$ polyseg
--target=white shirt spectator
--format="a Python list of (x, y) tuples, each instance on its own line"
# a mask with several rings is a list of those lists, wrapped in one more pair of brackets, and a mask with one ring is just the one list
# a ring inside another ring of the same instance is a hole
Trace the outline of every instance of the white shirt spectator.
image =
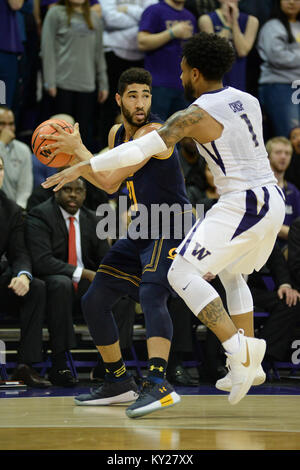
[(104, 23), (103, 42), (105, 52), (113, 51), (115, 55), (123, 59), (135, 61), (143, 59), (144, 54), (138, 48), (137, 39), (138, 27), (141, 16), (144, 10), (152, 4), (158, 3), (158, 0), (100, 0), (103, 16)]

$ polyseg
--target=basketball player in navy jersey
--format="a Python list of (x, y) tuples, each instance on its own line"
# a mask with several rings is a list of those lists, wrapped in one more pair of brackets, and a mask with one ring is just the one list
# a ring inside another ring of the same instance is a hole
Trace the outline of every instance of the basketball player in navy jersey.
[[(82, 303), (83, 311), (92, 337), (103, 359), (107, 373), (104, 384), (90, 394), (77, 396), (74, 401), (78, 405), (104, 405), (131, 401), (138, 397), (137, 387), (133, 379), (128, 375), (121, 355), (118, 332), (111, 311), (113, 305), (122, 295), (127, 294), (140, 303), (145, 316), (149, 362), (148, 374), (140, 395), (151, 394), (151, 402), (143, 414), (173, 405), (180, 401), (180, 397), (165, 379), (166, 370), (173, 330), (172, 323), (167, 307), (167, 303), (172, 290), (167, 279), (167, 274), (174, 256), (174, 250), (185, 237), (174, 239), (177, 221), (189, 206), (190, 214), (190, 228), (193, 224), (192, 209), (187, 197), (182, 173), (176, 148), (173, 147), (136, 166), (98, 175), (98, 181), (90, 180), (109, 193), (115, 193), (125, 179), (132, 209), (131, 217), (133, 225), (139, 214), (139, 205), (143, 204), (150, 216), (152, 204), (166, 204), (170, 207), (176, 204), (179, 212), (170, 217), (170, 237), (166, 237), (160, 222), (154, 227), (153, 222), (146, 217), (143, 238), (135, 240), (131, 238), (130, 225), (127, 237), (118, 240), (103, 259), (91, 288), (83, 298)], [(162, 125), (161, 120), (151, 114), (151, 75), (148, 71), (138, 68), (131, 68), (124, 72), (120, 77), (116, 100), (121, 110), (123, 124), (114, 125), (109, 134), (109, 147), (114, 148), (133, 139), (136, 134), (147, 131), (147, 127), (159, 129)], [(152, 238), (154, 228), (157, 236)]]
[[(230, 369), (223, 383), (219, 387), (229, 391), (228, 400), (233, 406), (243, 398), (251, 386), (261, 383), (266, 380), (261, 365), (266, 346), (265, 341), (253, 337), (253, 299), (243, 276), (261, 268), (269, 257), (283, 221), (285, 212), (284, 197), (271, 170), (263, 139), (262, 114), (257, 99), (245, 92), (229, 87), (223, 87), (222, 77), (231, 67), (234, 60), (234, 52), (228, 41), (216, 35), (202, 32), (187, 41), (183, 47), (182, 70), (181, 79), (187, 96), (196, 99), (187, 109), (172, 115), (161, 128), (106, 153), (103, 160), (96, 156), (87, 162), (82, 162), (55, 177), (51, 177), (46, 185), (59, 187), (66, 182), (85, 174), (97, 175), (99, 171), (110, 170), (147, 161), (149, 157), (169, 148), (185, 137), (193, 138), (200, 153), (205, 159), (214, 177), (215, 184), (220, 195), (218, 202), (208, 211), (203, 221), (197, 221), (193, 228), (176, 250), (177, 254), (168, 273), (168, 281), (197, 317), (216, 334), (225, 349)], [(230, 317), (226, 313), (218, 294), (206, 279), (208, 273), (219, 276), (225, 289)], [(147, 408), (151, 398), (150, 394), (141, 397), (127, 409), (127, 414), (134, 417)], [(73, 134), (71, 139), (79, 139)], [(65, 141), (67, 135), (60, 138)]]

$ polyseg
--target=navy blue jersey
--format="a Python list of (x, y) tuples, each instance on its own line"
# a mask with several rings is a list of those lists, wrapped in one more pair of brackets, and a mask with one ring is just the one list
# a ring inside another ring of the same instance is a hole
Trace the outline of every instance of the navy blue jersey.
[[(167, 204), (171, 206), (178, 203), (184, 211), (184, 204), (190, 204), (187, 196), (184, 179), (176, 146), (172, 153), (165, 158), (153, 157), (140, 169), (134, 175), (130, 176), (126, 179), (127, 188), (129, 193), (130, 200), (135, 210), (138, 210), (138, 204), (144, 204), (150, 210), (152, 204)], [(123, 123), (118, 129), (115, 135), (114, 142), (114, 147), (124, 143), (125, 131)], [(151, 114), (148, 123), (153, 123), (157, 122), (162, 123), (162, 121)]]
[[(137, 206), (132, 213), (132, 219), (140, 216), (138, 206), (142, 204), (147, 207), (147, 212), (151, 213), (151, 208), (153, 204), (161, 205), (166, 204), (170, 207), (176, 205), (179, 216), (169, 217), (168, 222), (171, 229), (167, 237), (165, 228), (160, 219), (157, 233), (153, 237), (153, 219), (148, 220), (149, 237), (132, 239), (129, 226), (127, 236), (116, 241), (102, 261), (99, 267), (95, 282), (102, 282), (102, 275), (109, 279), (110, 284), (117, 291), (126, 293), (139, 302), (139, 294), (138, 290), (141, 283), (149, 283), (162, 285), (172, 291), (168, 282), (167, 274), (175, 254), (176, 248), (182, 241), (194, 222), (192, 207), (187, 197), (184, 180), (179, 160), (176, 148), (165, 160), (153, 157), (139, 170), (133, 175), (126, 179), (129, 196), (133, 206)], [(114, 140), (114, 148), (124, 142), (125, 132), (124, 126), (122, 124), (116, 132)], [(149, 122), (162, 122), (152, 115)], [(187, 226), (184, 220), (187, 215)]]

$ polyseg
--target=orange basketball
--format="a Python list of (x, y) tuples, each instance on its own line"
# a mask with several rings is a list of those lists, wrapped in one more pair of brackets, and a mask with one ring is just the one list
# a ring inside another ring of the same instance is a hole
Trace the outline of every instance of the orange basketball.
[(71, 133), (73, 132), (73, 126), (67, 122), (63, 120), (57, 119), (52, 119), (43, 122), (37, 127), (33, 133), (31, 143), (32, 148), (33, 152), (40, 162), (47, 166), (57, 168), (66, 166), (70, 164), (75, 156), (68, 154), (64, 153), (60, 153), (52, 157), (51, 154), (51, 149), (47, 150), (42, 150), (43, 145), (53, 144), (56, 142), (53, 140), (42, 139), (39, 135), (58, 135), (58, 133), (52, 124), (56, 124), (62, 127), (66, 132)]

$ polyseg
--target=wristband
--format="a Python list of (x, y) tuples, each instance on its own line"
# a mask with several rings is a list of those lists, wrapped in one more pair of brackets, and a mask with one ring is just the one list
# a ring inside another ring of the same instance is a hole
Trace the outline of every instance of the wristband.
[(176, 39), (176, 35), (175, 37), (173, 30), (171, 28), (169, 29), (168, 30), (168, 31), (170, 35), (171, 39)]

